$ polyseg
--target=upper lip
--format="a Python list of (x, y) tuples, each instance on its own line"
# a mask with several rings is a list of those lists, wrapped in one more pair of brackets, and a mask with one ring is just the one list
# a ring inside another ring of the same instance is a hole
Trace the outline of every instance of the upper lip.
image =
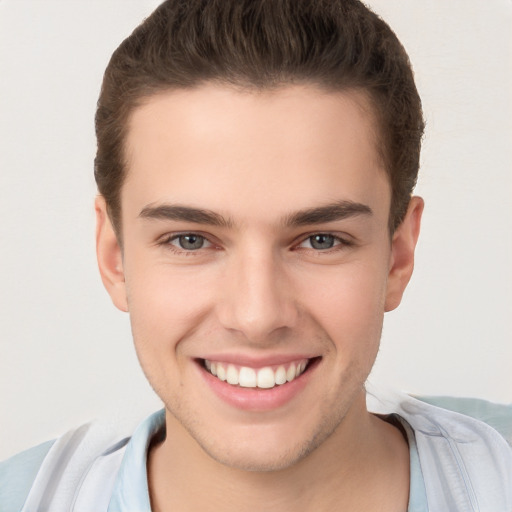
[(283, 365), (298, 361), (305, 359), (311, 359), (317, 357), (319, 357), (318, 354), (298, 353), (288, 354), (275, 354), (264, 356), (254, 356), (239, 354), (228, 353), (226, 354), (210, 354), (197, 358), (201, 360), (206, 360), (214, 362), (221, 362), (240, 366), (244, 366), (254, 368), (260, 368), (268, 366)]

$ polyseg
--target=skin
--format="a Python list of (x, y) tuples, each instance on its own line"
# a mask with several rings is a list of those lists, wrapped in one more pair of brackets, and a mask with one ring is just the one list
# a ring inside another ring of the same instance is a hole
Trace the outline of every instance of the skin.
[[(412, 272), (423, 202), (413, 197), (405, 220), (392, 236), (389, 232), (390, 185), (377, 153), (373, 115), (362, 93), (329, 93), (312, 86), (285, 86), (272, 91), (250, 92), (209, 84), (194, 89), (166, 92), (151, 97), (132, 114), (127, 141), (127, 178), (122, 190), (122, 249), (110, 223), (103, 198), (96, 199), (98, 260), (102, 279), (116, 306), (130, 315), (136, 351), (147, 378), (166, 406), (167, 438), (150, 451), (147, 475), (154, 510), (252, 510), (255, 503), (264, 510), (332, 510), (342, 502), (347, 510), (406, 510), (408, 497), (408, 447), (400, 431), (366, 411), (364, 385), (378, 351), (384, 312), (397, 308)], [(253, 360), (302, 354), (318, 360), (301, 391), (282, 406), (268, 410), (244, 410), (223, 402), (206, 384), (198, 361), (214, 354), (216, 358), (241, 357)], [(299, 218), (298, 212), (334, 205), (362, 205), (369, 210), (334, 218)], [(212, 211), (218, 223), (203, 218), (176, 218), (174, 205)], [(194, 251), (180, 246), (180, 233), (204, 237), (204, 246)], [(329, 249), (312, 245), (312, 235), (328, 234)]]

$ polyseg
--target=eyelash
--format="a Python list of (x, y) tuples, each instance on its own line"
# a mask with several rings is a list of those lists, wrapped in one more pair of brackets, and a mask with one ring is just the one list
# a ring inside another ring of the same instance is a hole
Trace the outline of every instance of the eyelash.
[[(158, 242), (158, 245), (163, 246), (177, 254), (183, 255), (190, 256), (194, 255), (204, 248), (210, 248), (209, 246), (215, 247), (215, 244), (209, 240), (207, 236), (197, 232), (182, 232), (180, 233), (175, 233), (165, 236), (162, 240)], [(204, 243), (208, 244), (208, 247), (201, 246), (195, 250), (178, 247), (171, 242), (178, 240), (182, 237), (186, 237), (187, 236), (194, 236), (202, 239)]]
[[(188, 256), (196, 256), (200, 254), (202, 249), (219, 248), (216, 244), (209, 239), (207, 235), (196, 232), (181, 232), (167, 235), (157, 243), (159, 246), (163, 246), (176, 254)], [(311, 250), (319, 255), (322, 254), (327, 254), (343, 250), (351, 247), (355, 245), (353, 241), (339, 235), (328, 232), (314, 232), (301, 237), (293, 246), (294, 250)], [(196, 249), (187, 249), (174, 245), (173, 242), (187, 236), (194, 236), (200, 238), (204, 244)], [(303, 243), (309, 242), (311, 246), (313, 237), (323, 237), (332, 237), (334, 246), (323, 249), (316, 249), (313, 247), (301, 247)], [(202, 246), (207, 243), (207, 247)]]
[(315, 232), (308, 235), (302, 238), (300, 243), (296, 246), (299, 250), (303, 249), (302, 244), (309, 241), (310, 245), (312, 245), (312, 239), (316, 237), (332, 237), (334, 244), (334, 246), (323, 249), (315, 249), (314, 247), (304, 248), (305, 249), (313, 249), (315, 253), (329, 253), (346, 249), (354, 245), (353, 241), (339, 235), (334, 234), (329, 232)]

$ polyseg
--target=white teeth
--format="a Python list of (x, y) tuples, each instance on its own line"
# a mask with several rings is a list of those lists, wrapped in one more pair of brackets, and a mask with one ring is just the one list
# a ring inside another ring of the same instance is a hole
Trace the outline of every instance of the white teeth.
[(259, 370), (257, 374), (257, 387), (266, 389), (274, 387), (276, 383), (275, 380), (275, 375), (273, 369), (266, 367)]
[(216, 368), (217, 372), (217, 376), (221, 381), (225, 381), (227, 376), (226, 375), (226, 371), (223, 365), (218, 364)]
[(227, 369), (227, 375), (226, 373), (227, 381), (230, 384), (235, 385), (239, 384), (239, 373), (236, 368), (232, 365), (229, 365)]
[(256, 387), (257, 383), (257, 378), (255, 370), (251, 368), (247, 367), (241, 367), (239, 374), (239, 385), (242, 387)]
[(292, 363), (288, 369), (286, 375), (287, 381), (289, 382), (293, 380), (296, 376), (296, 367), (294, 363)]
[(275, 376), (275, 384), (280, 385), (284, 384), (287, 380), (286, 375), (286, 370), (284, 366), (280, 366), (276, 371)]
[(248, 388), (254, 388), (269, 389), (292, 381), (304, 372), (309, 360), (303, 360), (296, 362), (292, 362), (288, 367), (281, 365), (276, 368), (264, 367), (257, 370), (253, 368), (244, 366), (240, 367), (230, 364), (205, 360), (204, 363), (205, 368), (213, 375), (218, 377), (221, 381), (225, 381), (230, 384)]

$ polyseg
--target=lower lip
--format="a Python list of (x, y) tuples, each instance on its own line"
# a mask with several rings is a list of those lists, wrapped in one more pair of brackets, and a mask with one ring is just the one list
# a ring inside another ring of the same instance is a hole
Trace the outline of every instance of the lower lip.
[(267, 389), (255, 388), (248, 388), (231, 385), (224, 381), (222, 381), (210, 373), (199, 363), (198, 365), (202, 376), (212, 391), (223, 401), (231, 406), (242, 410), (259, 411), (269, 411), (283, 406), (289, 402), (301, 392), (310, 380), (312, 374), (316, 368), (319, 361), (315, 360), (310, 362), (308, 369), (301, 375), (290, 382)]

